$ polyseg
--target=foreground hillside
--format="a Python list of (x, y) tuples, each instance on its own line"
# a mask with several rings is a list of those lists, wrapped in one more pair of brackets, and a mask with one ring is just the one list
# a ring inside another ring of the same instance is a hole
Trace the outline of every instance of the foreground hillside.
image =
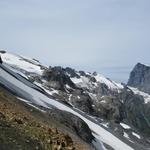
[(51, 150), (56, 149), (73, 150), (77, 149), (82, 150), (90, 149), (81, 139), (75, 138), (75, 135), (73, 138), (69, 135), (73, 135), (73, 133), (67, 133), (65, 129), (63, 132), (59, 130), (63, 129), (63, 125), (59, 124), (59, 122), (54, 122), (54, 120), (47, 116), (46, 116), (45, 112), (42, 112), (24, 103), (19, 101), (11, 94), (7, 91), (2, 88), (0, 88), (0, 140), (0, 149), (3, 150), (15, 150), (20, 149), (29, 150), (36, 150), (34, 149), (41, 150)]

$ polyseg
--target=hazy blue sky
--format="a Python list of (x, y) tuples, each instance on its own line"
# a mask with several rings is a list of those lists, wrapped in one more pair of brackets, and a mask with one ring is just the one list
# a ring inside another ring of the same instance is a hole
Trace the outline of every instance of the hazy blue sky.
[(46, 64), (54, 65), (71, 66), (80, 69), (92, 71), (96, 70), (109, 77), (119, 81), (126, 81), (130, 69), (138, 62), (150, 64), (150, 0), (0, 0), (0, 49), (4, 49), (16, 53), (39, 59)]

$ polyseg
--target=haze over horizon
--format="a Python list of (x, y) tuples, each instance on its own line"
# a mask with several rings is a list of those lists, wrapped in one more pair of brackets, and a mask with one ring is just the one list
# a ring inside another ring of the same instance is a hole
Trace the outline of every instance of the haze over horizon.
[(4, 49), (17, 54), (36, 58), (47, 65), (56, 65), (67, 66), (82, 70), (99, 72), (116, 81), (121, 82), (126, 82), (133, 66), (138, 62), (145, 63), (150, 65), (149, 57), (150, 55), (150, 46), (149, 42), (150, 36), (150, 0), (92, 0), (94, 1), (86, 0), (75, 0), (77, 1), (67, 0), (62, 1), (58, 0), (54, 1), (50, 0), (21, 0), (23, 1), (15, 0), (14, 1), (8, 0), (2, 0), (0, 3), (0, 20), (1, 18), (0, 27), (0, 49)]

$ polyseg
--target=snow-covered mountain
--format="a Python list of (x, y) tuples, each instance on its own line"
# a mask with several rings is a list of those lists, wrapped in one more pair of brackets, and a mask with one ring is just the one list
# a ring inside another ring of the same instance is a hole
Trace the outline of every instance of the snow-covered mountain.
[[(97, 73), (86, 73), (83, 71), (77, 71), (71, 68), (53, 67), (45, 67), (40, 62), (35, 59), (31, 59), (2, 51), (0, 54), (3, 62), (0, 66), (0, 85), (15, 95), (20, 100), (44, 112), (55, 111), (54, 113), (61, 112), (62, 116), (61, 119), (63, 119), (64, 113), (68, 113), (81, 119), (89, 128), (89, 134), (86, 134), (84, 130), (78, 127), (77, 130), (81, 130), (83, 132), (77, 132), (86, 143), (89, 135), (89, 142), (92, 147), (98, 150), (108, 149), (121, 150), (146, 150), (150, 147), (149, 138), (150, 129), (149, 122), (150, 118), (149, 99), (148, 101), (149, 96), (135, 90), (131, 87), (117, 83)], [(74, 118), (71, 123), (74, 124)]]

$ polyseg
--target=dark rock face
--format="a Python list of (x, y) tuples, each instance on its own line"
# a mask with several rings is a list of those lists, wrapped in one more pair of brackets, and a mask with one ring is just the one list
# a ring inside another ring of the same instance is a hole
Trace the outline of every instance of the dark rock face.
[(64, 69), (63, 69), (66, 73), (70, 75), (70, 77), (73, 77), (71, 78), (75, 77), (80, 78), (80, 76), (76, 73), (74, 69), (68, 67)]
[(129, 77), (128, 83), (127, 85), (138, 88), (139, 89), (145, 92), (150, 94), (150, 67), (144, 65), (140, 63), (138, 63), (134, 68), (130, 74), (130, 79)]
[[(126, 118), (128, 118), (128, 121), (138, 129), (143, 132), (149, 134), (150, 134), (150, 115), (149, 117), (150, 109), (150, 104), (144, 104), (144, 100), (142, 96), (133, 94), (133, 93), (131, 90), (129, 93), (129, 89), (127, 90), (124, 89), (124, 90), (121, 94), (123, 101), (124, 99), (124, 103), (126, 110)], [(150, 67), (140, 63), (138, 63), (131, 72), (129, 80), (127, 85), (137, 88), (142, 91), (150, 94)]]
[(113, 96), (111, 95), (115, 94), (115, 92), (110, 90), (107, 86), (106, 84), (102, 83), (100, 83), (98, 88), (96, 89), (96, 93), (101, 94), (103, 96), (104, 95), (109, 96)]
[(2, 61), (1, 55), (0, 57), (0, 64), (4, 63)]
[(115, 121), (113, 122), (119, 123), (123, 120), (124, 116), (124, 109), (123, 104), (119, 101), (118, 100), (116, 97), (108, 96), (106, 96), (102, 98), (101, 99), (98, 104), (95, 105), (95, 110), (97, 113), (98, 114), (104, 118), (108, 120)]
[(123, 101), (124, 111), (124, 120), (125, 120), (130, 124), (132, 125), (140, 131), (142, 131), (142, 133), (149, 135), (150, 133), (150, 115), (149, 117), (150, 109), (150, 104), (145, 105), (143, 97), (139, 95), (135, 95), (132, 91), (127, 88), (129, 87), (126, 87), (120, 94), (120, 99), (124, 100)]
[[(92, 100), (89, 95), (85, 94), (81, 94), (79, 97), (79, 95), (75, 95), (74, 93), (74, 97), (73, 95), (70, 101), (74, 107), (75, 106), (77, 108), (78, 108), (84, 112), (86, 112), (88, 114), (93, 114), (94, 112), (93, 107), (92, 109), (92, 104), (93, 104)], [(77, 98), (78, 97), (80, 98)]]
[(1, 111), (0, 114), (0, 119), (3, 118), (4, 120), (5, 116)]
[(50, 117), (51, 117), (56, 120), (62, 124), (63, 124), (69, 128), (77, 134), (82, 139), (88, 143), (92, 143), (92, 141), (94, 138), (90, 129), (88, 126), (83, 120), (76, 116), (64, 111), (63, 112), (57, 109), (52, 109), (48, 111)]
[(61, 90), (65, 90), (65, 86), (64, 88), (65, 85), (69, 85), (70, 87), (75, 88), (75, 87), (74, 83), (70, 80), (69, 76), (64, 72), (63, 68), (59, 67), (52, 67), (54, 68), (50, 68), (43, 73), (43, 78), (47, 80), (50, 87)]
[(5, 54), (7, 52), (4, 50), (0, 50), (0, 53)]

